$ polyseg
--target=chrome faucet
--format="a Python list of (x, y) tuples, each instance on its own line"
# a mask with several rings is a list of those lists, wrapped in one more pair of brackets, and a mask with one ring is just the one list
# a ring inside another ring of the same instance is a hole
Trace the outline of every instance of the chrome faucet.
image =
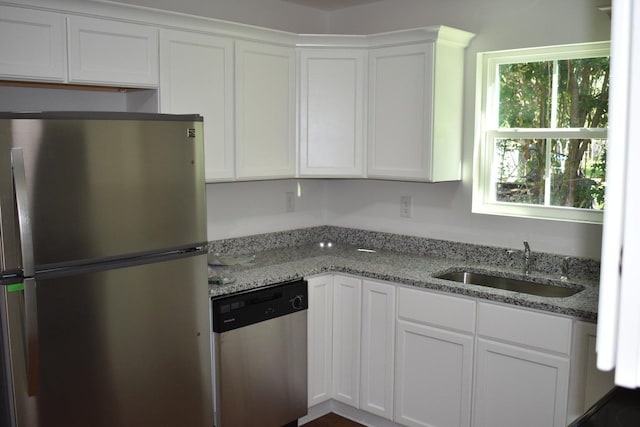
[(524, 257), (523, 274), (525, 275), (529, 275), (530, 271), (531, 255), (531, 251), (529, 243), (525, 239), (524, 244)]
[(561, 273), (561, 278), (560, 276), (561, 281), (567, 281), (568, 279), (569, 266), (569, 262), (570, 258), (568, 256), (563, 258), (562, 262)]

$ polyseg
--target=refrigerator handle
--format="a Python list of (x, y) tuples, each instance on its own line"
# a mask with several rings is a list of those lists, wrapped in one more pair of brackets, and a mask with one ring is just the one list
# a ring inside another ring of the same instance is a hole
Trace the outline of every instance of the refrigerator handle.
[(12, 170), (16, 200), (19, 231), (21, 245), (23, 284), (24, 290), (24, 322), (27, 387), (29, 396), (37, 395), (39, 379), (39, 344), (37, 318), (37, 302), (35, 272), (35, 266), (31, 225), (31, 219), (29, 215), (29, 208), (23, 152), (21, 148), (12, 148), (11, 152)]
[(18, 216), (18, 222), (21, 245), (22, 265), (23, 277), (33, 277), (35, 274), (35, 268), (31, 222), (29, 211), (29, 204), (26, 179), (26, 175), (22, 148), (12, 148), (11, 153), (12, 169)]
[(38, 394), (39, 378), (39, 337), (38, 332), (36, 282), (35, 278), (26, 278), (23, 280), (24, 292), (24, 305), (25, 309), (24, 316), (24, 325), (26, 362), (27, 396), (34, 396)]

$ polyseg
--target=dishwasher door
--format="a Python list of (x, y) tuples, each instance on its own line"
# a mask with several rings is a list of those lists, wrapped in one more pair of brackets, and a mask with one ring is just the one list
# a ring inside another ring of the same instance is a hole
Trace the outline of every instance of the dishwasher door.
[(212, 317), (214, 352), (216, 427), (266, 427), (297, 426), (298, 419), (307, 414), (307, 320), (308, 298), (307, 281), (300, 279), (212, 299)]
[(279, 427), (293, 422), (307, 414), (307, 311), (300, 311), (226, 332), (214, 334), (216, 354), (216, 371), (217, 427)]

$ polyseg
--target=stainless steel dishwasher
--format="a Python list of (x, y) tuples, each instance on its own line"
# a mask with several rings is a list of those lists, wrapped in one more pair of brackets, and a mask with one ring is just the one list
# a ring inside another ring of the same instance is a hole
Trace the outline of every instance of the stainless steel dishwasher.
[(298, 426), (298, 418), (307, 414), (307, 316), (308, 300), (307, 281), (297, 280), (212, 299), (212, 313), (214, 344), (216, 427), (267, 427)]

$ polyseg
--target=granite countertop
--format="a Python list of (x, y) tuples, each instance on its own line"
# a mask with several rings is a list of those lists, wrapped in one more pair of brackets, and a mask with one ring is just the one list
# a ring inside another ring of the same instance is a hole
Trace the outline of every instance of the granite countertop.
[(482, 272), (486, 271), (510, 277), (522, 277), (522, 270), (476, 262), (379, 249), (374, 252), (358, 252), (359, 246), (338, 243), (322, 248), (317, 244), (309, 244), (293, 247), (260, 251), (254, 253), (239, 265), (210, 267), (215, 275), (231, 279), (231, 283), (221, 285), (209, 284), (209, 293), (211, 297), (229, 294), (285, 281), (331, 272), (351, 274), (367, 278), (473, 297), (566, 315), (594, 322), (597, 317), (598, 293), (598, 281), (580, 277), (561, 283), (557, 275), (534, 272), (529, 276), (530, 280), (567, 286), (577, 286), (585, 289), (572, 296), (561, 298), (543, 297), (438, 279), (433, 276), (450, 270), (463, 268), (468, 271)]

